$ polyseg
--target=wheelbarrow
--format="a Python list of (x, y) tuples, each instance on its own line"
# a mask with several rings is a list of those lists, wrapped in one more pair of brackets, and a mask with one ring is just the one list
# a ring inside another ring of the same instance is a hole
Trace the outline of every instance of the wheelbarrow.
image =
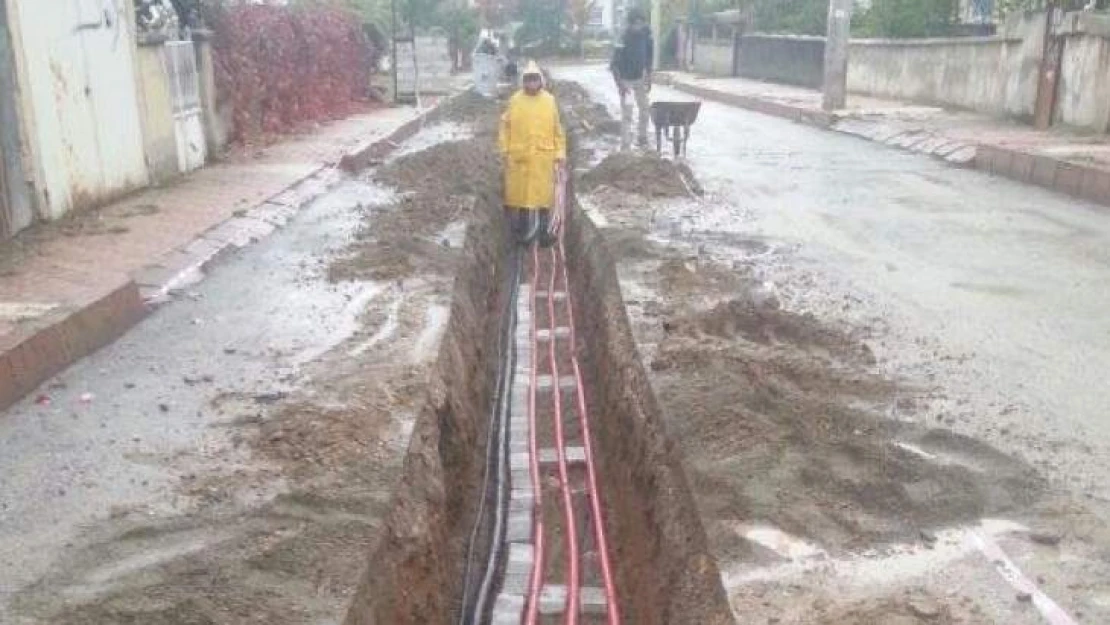
[(658, 101), (651, 104), (650, 112), (656, 135), (656, 150), (661, 153), (664, 136), (672, 144), (675, 159), (686, 156), (686, 146), (690, 133), (690, 127), (696, 122), (702, 102), (670, 102)]

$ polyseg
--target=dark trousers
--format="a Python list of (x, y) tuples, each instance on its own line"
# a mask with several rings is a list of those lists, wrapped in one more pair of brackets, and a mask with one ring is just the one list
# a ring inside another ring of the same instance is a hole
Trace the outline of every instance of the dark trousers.
[(525, 209), (506, 207), (511, 233), (513, 237), (519, 244), (527, 246), (534, 242), (538, 242), (543, 247), (549, 247), (554, 241), (551, 231), (551, 209)]

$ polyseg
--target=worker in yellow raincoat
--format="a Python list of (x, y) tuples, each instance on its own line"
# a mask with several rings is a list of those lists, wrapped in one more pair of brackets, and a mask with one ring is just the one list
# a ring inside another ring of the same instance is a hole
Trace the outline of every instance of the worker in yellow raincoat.
[(522, 76), (523, 88), (513, 95), (501, 119), (499, 138), (499, 145), (504, 171), (504, 201), (514, 233), (523, 244), (529, 244), (538, 237), (541, 243), (548, 246), (552, 242), (551, 229), (551, 215), (555, 196), (556, 170), (565, 166), (566, 142), (555, 97), (544, 89), (543, 75), (538, 65), (532, 60), (526, 67)]

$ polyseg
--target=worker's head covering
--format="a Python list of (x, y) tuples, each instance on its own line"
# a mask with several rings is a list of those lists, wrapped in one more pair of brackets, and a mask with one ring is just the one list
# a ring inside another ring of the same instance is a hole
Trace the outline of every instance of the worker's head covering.
[(537, 62), (534, 60), (529, 60), (522, 74), (523, 79), (533, 75), (537, 76), (543, 81), (543, 73)]
[[(531, 95), (535, 95), (541, 91), (546, 87), (546, 83), (544, 75), (538, 64), (533, 60), (529, 60), (521, 77), (525, 92)], [(539, 86), (525, 84), (532, 77), (538, 78), (539, 82)]]

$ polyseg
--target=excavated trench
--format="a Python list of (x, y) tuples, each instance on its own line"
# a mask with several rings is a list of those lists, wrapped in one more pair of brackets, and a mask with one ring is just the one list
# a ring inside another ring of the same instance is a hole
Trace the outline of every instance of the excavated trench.
[[(416, 423), (390, 513), (346, 617), (346, 625), (448, 624), (459, 621), (469, 538), (484, 491), (483, 473), (487, 460), (486, 443), (497, 377), (498, 337), (509, 293), (512, 251), (496, 194), (480, 193), (470, 215), (465, 244), (456, 275), (450, 318)], [(565, 240), (571, 297), (575, 300), (575, 325), (589, 411), (593, 416), (593, 439), (605, 527), (608, 536), (622, 623), (709, 625), (734, 622), (677, 450), (663, 427), (662, 416), (636, 348), (615, 273), (615, 265), (593, 223), (575, 206), (567, 222)]]

